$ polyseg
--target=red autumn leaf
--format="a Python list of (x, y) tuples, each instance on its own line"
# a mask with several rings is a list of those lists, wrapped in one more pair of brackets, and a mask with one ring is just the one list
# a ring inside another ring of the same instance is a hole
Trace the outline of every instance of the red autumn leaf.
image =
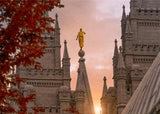
[[(55, 21), (51, 18), (46, 16), (44, 16), (46, 12), (51, 11), (55, 6), (62, 7), (61, 3), (60, 5), (60, 0), (0, 0), (0, 8), (1, 6), (0, 13), (0, 71), (1, 69), (0, 76), (0, 112), (8, 113), (15, 112), (19, 114), (26, 114), (27, 112), (27, 103), (34, 100), (36, 95), (32, 94), (27, 96), (24, 96), (22, 92), (18, 89), (20, 83), (25, 81), (13, 73), (11, 73), (11, 72), (14, 67), (18, 67), (22, 64), (25, 68), (26, 67), (33, 65), (35, 69), (41, 69), (40, 65), (36, 60), (36, 58), (40, 58), (43, 54), (46, 47), (42, 37), (41, 36), (42, 33), (47, 32), (45, 31), (50, 32), (54, 30), (52, 27), (48, 27), (48, 23), (52, 23)], [(9, 103), (12, 102), (17, 103), (17, 106), (19, 106), (20, 110), (15, 110), (13, 106)], [(38, 109), (33, 111), (37, 112), (43, 112), (43, 109), (39, 108), (36, 108)]]
[(32, 109), (34, 110), (34, 114), (38, 114), (38, 112), (45, 112), (45, 110), (41, 107), (33, 107)]

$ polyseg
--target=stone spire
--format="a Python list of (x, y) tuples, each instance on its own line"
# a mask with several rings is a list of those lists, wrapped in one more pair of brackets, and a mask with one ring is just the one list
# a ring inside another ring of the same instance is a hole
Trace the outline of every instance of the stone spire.
[(123, 9), (121, 22), (122, 35), (122, 38), (125, 32), (126, 21), (126, 17), (125, 6), (123, 4)]
[(67, 41), (65, 39), (64, 44), (64, 51), (63, 58), (69, 58), (69, 56), (67, 48)]
[(70, 80), (71, 82), (70, 73), (70, 60), (67, 48), (67, 42), (65, 39), (64, 44), (64, 52), (62, 61), (62, 65), (64, 76), (63, 75), (64, 79), (64, 85), (69, 87), (70, 89)]
[(112, 77), (116, 76), (114, 74), (115, 74), (118, 61), (119, 52), (118, 52), (117, 39), (115, 39), (115, 45), (113, 59), (112, 57), (113, 63), (113, 72), (114, 70), (113, 74), (115, 76)]
[(105, 75), (103, 80), (104, 80), (103, 90), (102, 97), (104, 97), (107, 93), (107, 86), (106, 82), (106, 78)]
[(123, 4), (123, 11), (122, 16), (122, 20), (126, 20), (126, 16), (125, 7)]
[[(115, 39), (115, 42), (114, 55), (112, 59), (113, 61), (113, 79), (117, 78), (116, 77), (116, 74), (118, 61), (119, 52), (118, 52), (117, 39)], [(115, 86), (116, 82), (114, 79), (114, 84)]]
[(58, 14), (56, 14), (55, 17), (56, 17), (55, 24), (55, 29), (54, 36), (55, 38), (54, 39), (55, 43), (54, 41), (55, 45), (54, 44), (55, 47), (55, 69), (59, 69), (61, 66), (61, 56), (60, 47), (61, 49), (60, 40), (60, 30), (58, 20)]
[(58, 14), (55, 15), (56, 19), (55, 24), (55, 28), (56, 30), (61, 29), (59, 27), (58, 18)]
[(86, 53), (82, 50), (80, 50), (78, 54), (79, 54), (80, 58), (79, 61), (78, 76), (77, 80), (76, 91), (83, 91), (85, 94), (84, 109), (85, 113), (84, 111), (84, 114), (95, 114), (94, 109), (92, 98), (91, 91), (90, 92), (90, 87), (87, 73), (85, 63), (85, 59), (83, 57), (85, 54)]
[(125, 68), (124, 60), (123, 57), (122, 52), (122, 48), (120, 46), (120, 51), (118, 60), (117, 69)]
[(55, 24), (55, 43), (56, 45), (60, 45), (60, 29), (58, 19), (58, 14), (56, 14), (55, 17), (56, 17)]
[(115, 45), (114, 52), (114, 56), (113, 57), (117, 58), (118, 56), (118, 48), (117, 43), (117, 39), (115, 39)]

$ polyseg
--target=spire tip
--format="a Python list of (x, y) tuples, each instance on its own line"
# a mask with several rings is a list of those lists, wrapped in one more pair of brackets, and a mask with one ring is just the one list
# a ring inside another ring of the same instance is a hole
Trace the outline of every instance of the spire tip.
[(106, 81), (107, 80), (106, 77), (105, 75), (103, 80)]
[(123, 5), (123, 9), (125, 9), (125, 5)]
[(65, 46), (67, 43), (67, 41), (65, 39), (64, 42)]
[(56, 20), (58, 18), (58, 14), (56, 13), (55, 17), (56, 15)]
[(117, 44), (117, 39), (115, 39), (115, 43)]

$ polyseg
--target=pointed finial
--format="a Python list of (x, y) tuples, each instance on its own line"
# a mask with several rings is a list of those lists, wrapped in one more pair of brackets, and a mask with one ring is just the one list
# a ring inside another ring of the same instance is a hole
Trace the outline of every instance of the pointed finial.
[(117, 39), (115, 39), (115, 44), (117, 44)]
[(123, 10), (125, 10), (125, 5), (123, 5)]
[(103, 80), (106, 82), (107, 78), (106, 80), (106, 76), (105, 75)]
[(123, 4), (123, 11), (122, 16), (122, 20), (125, 20), (126, 19), (125, 6)]
[(69, 58), (69, 56), (67, 48), (67, 41), (65, 39), (64, 44), (64, 53), (63, 58)]
[(123, 12), (126, 16), (125, 11), (125, 5), (123, 5)]
[(115, 39), (115, 45), (114, 52), (114, 56), (112, 57), (118, 57), (118, 50), (117, 43), (117, 39)]
[(56, 17), (56, 21), (58, 18), (58, 14), (56, 12), (56, 16), (55, 14)]
[(103, 79), (104, 81), (103, 89), (102, 96), (103, 98), (107, 93), (107, 85), (106, 80), (107, 80), (105, 75)]
[(56, 12), (55, 18), (56, 16), (55, 25), (55, 30), (58, 31), (60, 30), (58, 20), (58, 14)]
[(65, 46), (67, 43), (66, 39), (64, 42)]

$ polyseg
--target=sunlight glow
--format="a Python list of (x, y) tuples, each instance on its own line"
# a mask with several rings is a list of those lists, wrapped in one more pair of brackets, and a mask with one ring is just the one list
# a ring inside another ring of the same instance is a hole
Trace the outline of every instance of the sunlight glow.
[(95, 67), (97, 68), (95, 69), (99, 69), (100, 70), (106, 68), (103, 66), (99, 65)]
[(77, 65), (76, 64), (72, 64), (70, 69), (71, 71), (71, 72), (76, 70)]
[(101, 110), (102, 110), (100, 106), (95, 106), (95, 113), (97, 114), (101, 114)]

